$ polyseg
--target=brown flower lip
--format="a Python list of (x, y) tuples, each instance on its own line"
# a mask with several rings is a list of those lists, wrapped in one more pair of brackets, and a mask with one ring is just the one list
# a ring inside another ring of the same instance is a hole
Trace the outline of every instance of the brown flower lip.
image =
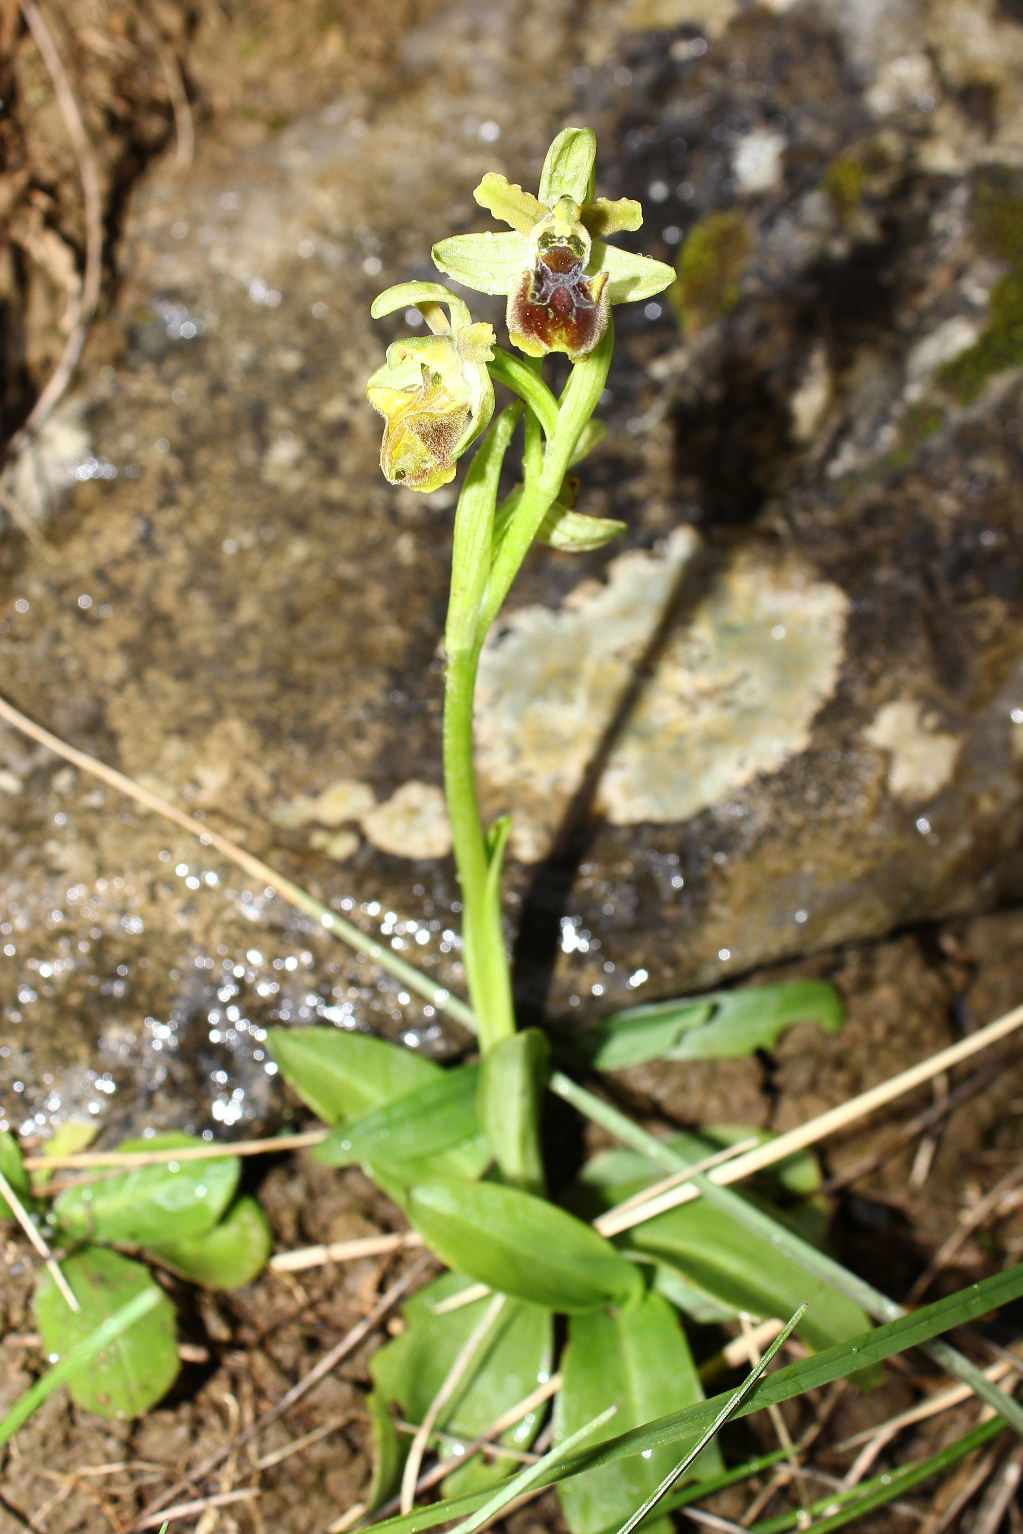
[(534, 268), (523, 272), (517, 288), (508, 296), (507, 323), (513, 342), (528, 354), (543, 355), (551, 351), (564, 351), (574, 361), (586, 356), (595, 348), (606, 330), (608, 319), (607, 277), (604, 273), (588, 278), (585, 274), (583, 249), (579, 241), (548, 234), (539, 241)]

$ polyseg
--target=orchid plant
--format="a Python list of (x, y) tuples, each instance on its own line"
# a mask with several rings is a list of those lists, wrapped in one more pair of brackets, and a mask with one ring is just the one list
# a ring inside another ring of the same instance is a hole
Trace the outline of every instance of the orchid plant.
[[(772, 1234), (752, 1233), (753, 1208), (735, 1194), (730, 1213), (704, 1203), (671, 1210), (657, 1220), (616, 1223), (607, 1213), (664, 1175), (720, 1151), (720, 1136), (659, 1143), (647, 1136), (588, 1164), (564, 1205), (549, 1201), (540, 1135), (542, 1101), (549, 1090), (594, 1117), (613, 1112), (552, 1066), (546, 1033), (517, 1029), (501, 904), (502, 867), (511, 820), (482, 821), (474, 767), (474, 700), (481, 649), (534, 543), (570, 552), (600, 548), (625, 525), (576, 510), (575, 470), (604, 434), (595, 417), (612, 361), (614, 306), (661, 293), (676, 278), (672, 266), (607, 243), (643, 224), (638, 202), (594, 197), (595, 137), (589, 129), (568, 128), (550, 146), (535, 197), (494, 172), (483, 177), (474, 198), (511, 231), (470, 233), (441, 240), (432, 250), (438, 271), (470, 291), (504, 296), (511, 351), (446, 285), (422, 281), (387, 288), (371, 306), (375, 318), (418, 309), (429, 333), (394, 340), (367, 385), (368, 400), (384, 419), (380, 467), (390, 483), (428, 494), (453, 480), (460, 457), (475, 446), (454, 516), (452, 570), (445, 633), (444, 778), (462, 901), (464, 971), (481, 1058), (446, 1070), (408, 1049), (344, 1029), (275, 1029), (270, 1039), (281, 1072), (314, 1111), (335, 1127), (313, 1154), (328, 1165), (361, 1164), (399, 1205), (448, 1271), (407, 1305), (407, 1329), (374, 1357), (372, 1412), (380, 1473), (370, 1501), (378, 1506), (397, 1476), (408, 1508), (429, 1432), (443, 1428), (440, 1457), (452, 1457), (445, 1490), (475, 1492), (506, 1473), (507, 1461), (458, 1463), (459, 1445), (510, 1413), (501, 1441), (516, 1453), (529, 1448), (543, 1418), (539, 1402), (513, 1409), (555, 1371), (556, 1315), (570, 1318), (553, 1420), (563, 1443), (611, 1399), (620, 1405), (619, 1431), (703, 1395), (676, 1306), (706, 1319), (730, 1313), (790, 1314), (803, 1298), (804, 1271)], [(612, 1069), (650, 1059), (740, 1054), (771, 1044), (786, 1024), (812, 1015), (836, 1027), (840, 1013), (830, 987), (803, 981), (759, 992), (666, 1003), (616, 1014), (590, 1029), (574, 1060), (581, 1069)], [(561, 1499), (574, 1534), (596, 1534), (647, 1496), (665, 1472), (664, 1455), (632, 1461), (627, 1474), (597, 1470), (566, 1482)], [(862, 1308), (832, 1288), (800, 1327), (812, 1347), (854, 1334), (867, 1324)], [(543, 378), (544, 358), (566, 355), (571, 370), (558, 396)], [(422, 1425), (410, 1449), (398, 1446), (392, 1407)], [(520, 468), (502, 498), (503, 468), (514, 441), (521, 446)], [(695, 1475), (721, 1468), (713, 1445), (696, 1460)], [(497, 387), (513, 397), (497, 410)]]

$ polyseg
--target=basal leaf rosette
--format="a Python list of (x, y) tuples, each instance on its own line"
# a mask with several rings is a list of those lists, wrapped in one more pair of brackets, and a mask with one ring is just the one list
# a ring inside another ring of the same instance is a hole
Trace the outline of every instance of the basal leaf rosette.
[(386, 420), (379, 463), (387, 481), (421, 492), (434, 491), (454, 478), (456, 461), (489, 422), (494, 410), (494, 388), (486, 365), (494, 356), (495, 333), (489, 324), (473, 322), (467, 306), (446, 288), (435, 283), (407, 283), (390, 288), (376, 298), (371, 310), (374, 319), (411, 306), (420, 309), (432, 334), (399, 339), (388, 347), (385, 363), (368, 379), (367, 398)]
[(433, 249), (433, 262), (442, 272), (478, 292), (507, 295), (507, 323), (511, 342), (530, 357), (563, 351), (575, 362), (591, 354), (606, 331), (610, 305), (656, 296), (676, 278), (673, 268), (664, 263), (608, 245), (605, 237), (641, 228), (643, 211), (636, 200), (593, 198), (596, 141), (591, 129), (568, 128), (558, 135), (547, 153), (537, 197), (495, 173), (488, 173), (474, 192), (475, 200), (514, 232), (469, 234), (440, 241)]

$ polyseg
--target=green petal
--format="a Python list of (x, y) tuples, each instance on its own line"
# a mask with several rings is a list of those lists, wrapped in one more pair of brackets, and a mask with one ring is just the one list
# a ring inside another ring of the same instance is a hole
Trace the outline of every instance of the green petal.
[(540, 178), (539, 195), (540, 202), (550, 208), (563, 196), (568, 196), (578, 203), (586, 203), (592, 197), (594, 186), (594, 169), (596, 154), (596, 137), (591, 129), (567, 128), (558, 135), (549, 148)]
[(451, 328), (455, 329), (471, 324), (471, 314), (464, 302), (441, 284), (413, 281), (393, 286), (378, 295), (371, 307), (372, 318), (379, 318), (409, 307), (419, 307), (427, 316), (429, 310), (440, 304), (447, 306), (451, 316)]
[[(432, 258), (438, 269), (473, 290), (491, 295), (506, 294), (516, 286), (521, 274), (532, 265), (530, 240), (519, 233), (480, 233), (453, 237), (443, 240), (433, 247)], [(669, 268), (670, 280), (674, 280), (674, 272)]]
[(526, 192), (519, 185), (509, 183), (505, 177), (496, 173), (487, 173), (473, 194), (478, 204), (515, 230), (526, 233), (544, 216), (546, 210), (537, 198)]
[(583, 207), (581, 217), (586, 228), (593, 237), (606, 238), (618, 232), (634, 232), (643, 226), (642, 206), (637, 200), (624, 198), (612, 201), (604, 198), (598, 198)]
[(664, 290), (676, 279), (674, 269), (668, 264), (623, 250), (596, 240), (593, 245), (588, 271), (590, 275), (605, 270), (609, 275), (609, 294), (611, 305), (653, 297)]

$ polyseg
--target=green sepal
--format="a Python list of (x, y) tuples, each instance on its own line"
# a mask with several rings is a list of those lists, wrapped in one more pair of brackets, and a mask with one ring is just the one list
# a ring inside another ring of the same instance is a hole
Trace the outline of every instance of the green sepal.
[(305, 1028), (275, 1028), (268, 1030), (269, 1045), (283, 1077), (312, 1111), (327, 1124), (335, 1124), (364, 1113), (439, 1078), (443, 1067), (407, 1048), (364, 1034), (322, 1027)]
[(520, 185), (510, 183), (503, 175), (491, 172), (485, 175), (473, 194), (477, 203), (516, 231), (528, 234), (536, 223), (544, 216), (547, 210), (535, 196), (524, 191)]
[(530, 261), (530, 240), (521, 234), (485, 232), (450, 237), (434, 244), (431, 257), (438, 269), (465, 286), (482, 293), (493, 295), (505, 295), (517, 284)]
[(555, 1310), (571, 1313), (636, 1303), (643, 1295), (643, 1281), (638, 1269), (592, 1228), (556, 1206), (517, 1189), (500, 1185), (444, 1179), (418, 1185), (409, 1194), (407, 1209), (412, 1222), (439, 1257), (452, 1269), (497, 1291)]
[(73, 1375), (67, 1387), (76, 1404), (108, 1420), (139, 1416), (156, 1404), (172, 1385), (179, 1371), (173, 1308), (142, 1264), (108, 1250), (89, 1246), (62, 1259), (61, 1269), (81, 1309), (73, 1312), (48, 1270), (41, 1273), (33, 1305), (45, 1353), (62, 1356), (89, 1337), (101, 1323), (143, 1292), (160, 1295), (151, 1308), (85, 1368)]
[(539, 200), (546, 208), (552, 208), (559, 199), (567, 196), (580, 205), (592, 199), (595, 183), (596, 137), (593, 130), (585, 128), (566, 128), (554, 139), (547, 152), (540, 178), (538, 193)]
[(145, 1252), (192, 1282), (211, 1289), (238, 1289), (253, 1283), (266, 1266), (273, 1244), (272, 1232), (264, 1211), (255, 1199), (247, 1195), (239, 1198), (231, 1205), (221, 1221), (210, 1230), (198, 1236), (170, 1242), (147, 1243)]
[(490, 1159), (477, 1116), (478, 1064), (449, 1068), (412, 1091), (338, 1127), (312, 1151), (313, 1159), (323, 1164), (341, 1167), (361, 1163), (403, 1186), (444, 1175), (477, 1177)]
[[(67, 1189), (54, 1200), (54, 1212), (63, 1235), (74, 1241), (91, 1240), (142, 1247), (154, 1242), (192, 1238), (213, 1228), (234, 1196), (240, 1174), (240, 1157), (227, 1155), (208, 1159), (171, 1161), (129, 1169), (110, 1177)], [(145, 1152), (204, 1147), (204, 1141), (188, 1134), (175, 1132), (126, 1142), (118, 1148), (127, 1152)]]
[(422, 281), (411, 281), (390, 287), (377, 296), (371, 306), (370, 314), (375, 320), (410, 307), (419, 308), (429, 320), (438, 305), (448, 307), (451, 322), (436, 330), (433, 324), (429, 326), (436, 334), (469, 326), (472, 322), (472, 316), (465, 302), (441, 284)]
[[(438, 1419), (437, 1428), (467, 1442), (475, 1439), (509, 1408), (532, 1392), (550, 1374), (553, 1352), (553, 1317), (537, 1305), (507, 1300)], [(419, 1292), (404, 1308), (405, 1330), (375, 1353), (369, 1368), (379, 1398), (399, 1405), (407, 1421), (421, 1422), (455, 1362), (479, 1325), (490, 1302), (487, 1298), (439, 1314), (435, 1307), (458, 1296), (468, 1287), (466, 1280), (448, 1272)], [(453, 1469), (443, 1485), (447, 1495), (480, 1489), (507, 1475), (514, 1465), (499, 1457), (493, 1462), (479, 1458)], [(524, 1416), (501, 1436), (499, 1442), (521, 1451), (530, 1449), (545, 1414), (541, 1406)], [(454, 1445), (439, 1444), (438, 1455), (458, 1465)]]
[(587, 271), (591, 275), (598, 272), (607, 272), (609, 276), (608, 296), (612, 305), (650, 298), (662, 292), (674, 282), (676, 273), (672, 267), (658, 260), (629, 252), (600, 240), (594, 240)]
[[(563, 1439), (610, 1404), (618, 1404), (618, 1414), (599, 1437), (610, 1438), (671, 1412), (703, 1401), (704, 1395), (688, 1343), (671, 1307), (660, 1295), (648, 1294), (640, 1306), (627, 1311), (597, 1313), (569, 1318), (568, 1343), (561, 1364), (563, 1383), (555, 1404), (555, 1441)], [(679, 1461), (676, 1448), (670, 1445), (571, 1477), (559, 1486), (560, 1505), (573, 1534), (598, 1534), (622, 1524), (636, 1507), (645, 1501)], [(717, 1444), (713, 1442), (690, 1468), (689, 1479), (721, 1474), (723, 1466)], [(643, 1528), (671, 1528), (670, 1519)]]
[(546, 1035), (536, 1029), (528, 1029), (501, 1040), (488, 1051), (481, 1064), (479, 1086), (479, 1119), (504, 1181), (529, 1193), (541, 1195), (545, 1192), (545, 1176), (540, 1144), (542, 1096), (549, 1072), (550, 1048)]

